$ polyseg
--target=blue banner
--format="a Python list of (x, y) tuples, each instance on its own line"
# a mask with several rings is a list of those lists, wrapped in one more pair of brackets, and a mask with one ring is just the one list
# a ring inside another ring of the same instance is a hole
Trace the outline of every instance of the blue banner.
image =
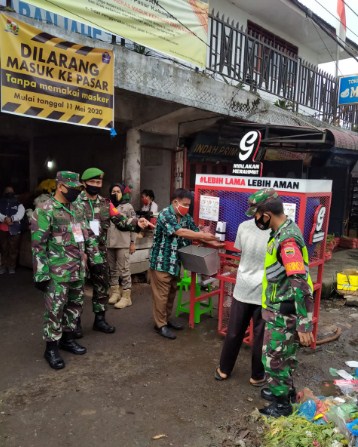
[(349, 76), (340, 77), (339, 84), (338, 105), (358, 104), (358, 75), (351, 75)]

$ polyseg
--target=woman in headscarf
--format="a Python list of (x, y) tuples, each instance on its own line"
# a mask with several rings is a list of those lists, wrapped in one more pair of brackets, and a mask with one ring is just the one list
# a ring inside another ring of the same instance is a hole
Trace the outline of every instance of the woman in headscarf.
[(132, 305), (131, 296), (131, 274), (130, 269), (129, 256), (135, 252), (135, 246), (136, 234), (135, 230), (137, 222), (136, 215), (133, 206), (129, 203), (131, 199), (131, 188), (121, 183), (115, 183), (110, 188), (111, 214), (115, 216), (116, 212), (121, 216), (125, 216), (127, 227), (129, 224), (130, 231), (124, 231), (112, 218), (107, 237), (108, 260), (110, 271), (110, 296), (109, 303), (114, 305), (115, 308), (121, 309), (126, 307)]

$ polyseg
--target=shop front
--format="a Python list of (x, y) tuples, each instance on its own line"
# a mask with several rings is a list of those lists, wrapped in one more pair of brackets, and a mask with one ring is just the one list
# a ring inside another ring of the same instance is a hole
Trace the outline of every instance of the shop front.
[(351, 133), (347, 133), (342, 130), (322, 129), (314, 127), (289, 127), (274, 125), (262, 125), (254, 123), (235, 122), (225, 119), (220, 119), (211, 127), (181, 140), (185, 169), (183, 169), (183, 186), (194, 191), (196, 174), (213, 175), (255, 176), (265, 178), (316, 179), (329, 179), (333, 181), (331, 214), (328, 232), (343, 235), (348, 233), (351, 202), (352, 178), (351, 172), (358, 159), (358, 137)]

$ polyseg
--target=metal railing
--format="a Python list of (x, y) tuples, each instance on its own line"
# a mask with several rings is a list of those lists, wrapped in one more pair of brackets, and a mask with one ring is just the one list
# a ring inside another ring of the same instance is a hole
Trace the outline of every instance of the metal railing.
[(282, 100), (285, 108), (297, 110), (299, 105), (314, 110), (313, 115), (324, 121), (342, 125), (347, 128), (354, 129), (358, 128), (358, 106), (337, 107), (338, 89), (338, 79), (322, 71), (322, 70), (283, 48), (274, 47), (264, 38), (256, 38), (247, 33), (242, 26), (212, 12), (209, 16), (209, 45), (207, 65), (208, 70), (229, 80), (250, 86), (250, 90), (261, 90), (276, 96)]

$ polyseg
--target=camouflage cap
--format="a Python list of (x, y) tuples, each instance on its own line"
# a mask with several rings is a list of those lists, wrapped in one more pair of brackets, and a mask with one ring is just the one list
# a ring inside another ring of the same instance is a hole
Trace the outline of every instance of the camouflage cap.
[(248, 201), (249, 208), (248, 209), (245, 214), (249, 217), (253, 217), (257, 211), (259, 207), (263, 205), (268, 201), (276, 198), (279, 197), (278, 194), (275, 189), (271, 188), (266, 188), (259, 190), (249, 196)]
[(101, 170), (97, 168), (92, 167), (87, 169), (82, 173), (81, 180), (85, 181), (88, 180), (96, 178), (103, 178), (104, 174), (105, 173)]
[(79, 174), (74, 172), (68, 171), (58, 171), (56, 175), (56, 179), (57, 183), (61, 183), (68, 187), (72, 188), (76, 188), (84, 186), (80, 183), (79, 178)]

